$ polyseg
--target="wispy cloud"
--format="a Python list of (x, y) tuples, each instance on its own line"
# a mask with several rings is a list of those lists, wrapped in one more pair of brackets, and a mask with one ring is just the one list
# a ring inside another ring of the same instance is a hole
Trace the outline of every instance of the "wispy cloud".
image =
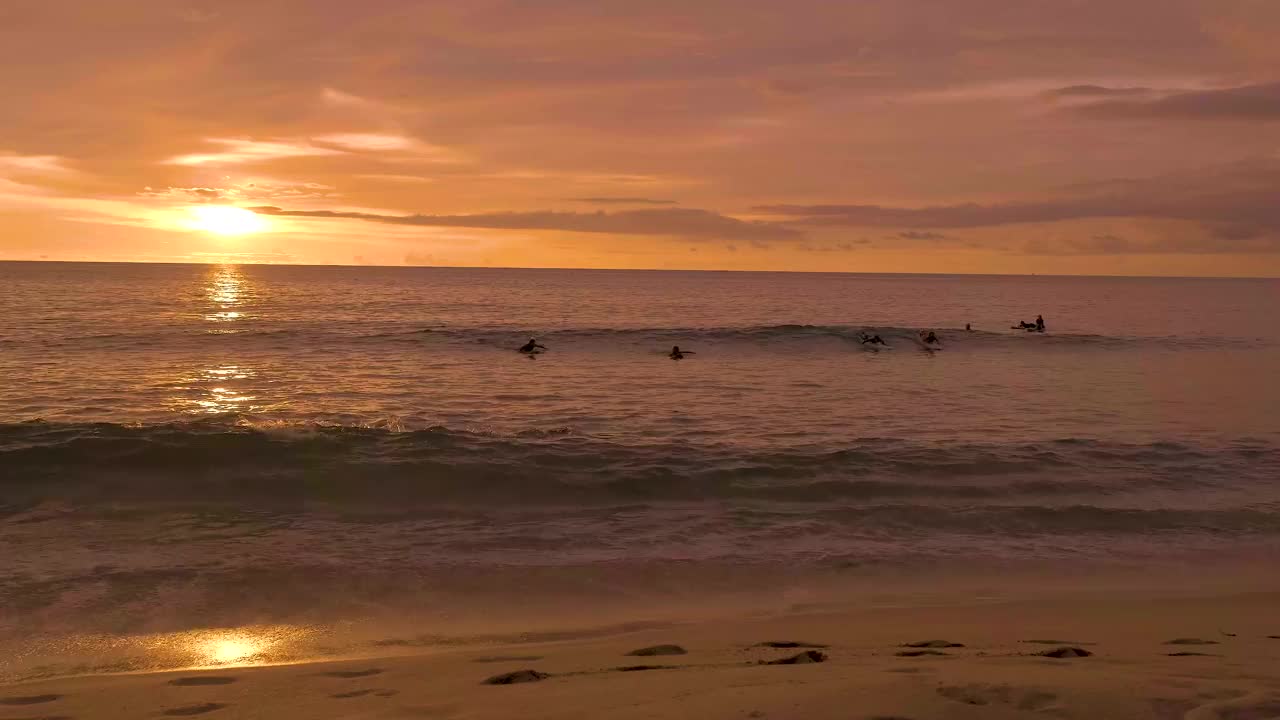
[(1268, 120), (1280, 120), (1280, 81), (1218, 89), (1157, 92), (1140, 88), (1064, 88), (1057, 91), (1059, 95), (1096, 100), (1076, 105), (1072, 108), (1074, 112), (1094, 117), (1109, 118)]
[(425, 177), (416, 175), (385, 173), (365, 173), (354, 176), (361, 179), (401, 183), (431, 183), (437, 181), (433, 178)]
[(51, 155), (34, 155), (0, 154), (0, 170), (6, 170), (24, 173), (39, 174), (62, 174), (71, 172), (62, 157)]
[(1052, 89), (1046, 93), (1052, 97), (1065, 98), (1080, 98), (1091, 99), (1140, 96), (1150, 94), (1154, 92), (1151, 88), (1141, 87), (1108, 87), (1099, 85), (1085, 84), (1083, 85), (1074, 85)]
[(148, 187), (138, 194), (142, 197), (181, 202), (209, 203), (214, 202), (284, 201), (310, 199), (331, 198), (336, 196), (335, 187), (318, 183), (293, 183), (258, 179), (226, 186), (210, 187), (168, 187), (161, 189)]
[(315, 210), (290, 210), (267, 206), (252, 208), (257, 213), (275, 216), (333, 219), (347, 219), (398, 225), (523, 230), (552, 230), (570, 232), (627, 235), (660, 235), (696, 238), (734, 239), (762, 242), (802, 238), (801, 232), (778, 223), (747, 221), (700, 209), (649, 209), (588, 213), (544, 211), (475, 214), (467, 215), (392, 215), (358, 212)]
[(318, 136), (313, 139), (317, 142), (330, 145), (335, 145), (347, 150), (379, 152), (414, 149), (419, 143), (412, 138), (401, 135), (373, 133), (340, 133)]
[(335, 149), (316, 146), (307, 141), (291, 140), (273, 140), (267, 141), (227, 138), (209, 138), (206, 142), (222, 147), (219, 151), (207, 153), (198, 153), (175, 156), (167, 160), (167, 164), (186, 166), (231, 165), (257, 163), (287, 158), (340, 155), (344, 151)]
[(583, 197), (581, 198), (569, 198), (569, 201), (582, 203), (606, 205), (629, 204), (656, 205), (674, 205), (679, 203), (673, 200), (659, 199), (654, 199), (639, 197)]
[[(760, 206), (755, 209), (803, 226), (966, 229), (1103, 219), (1134, 218), (1197, 223), (1205, 232), (1179, 246), (1182, 251), (1217, 251), (1245, 247), (1269, 252), (1280, 251), (1280, 208), (1276, 188), (1280, 188), (1280, 159), (1235, 164), (1194, 173), (1174, 174), (1152, 178), (1105, 181), (1088, 186), (1077, 186), (1072, 194), (1035, 202), (1020, 202), (903, 207), (855, 204), (839, 205), (782, 205)], [(1112, 253), (1141, 246), (1102, 233), (1074, 245)], [(904, 239), (939, 239), (942, 234), (909, 229), (895, 236)]]
[(912, 240), (921, 241), (935, 241), (948, 239), (946, 235), (934, 232), (916, 231), (902, 231), (890, 237), (897, 239)]

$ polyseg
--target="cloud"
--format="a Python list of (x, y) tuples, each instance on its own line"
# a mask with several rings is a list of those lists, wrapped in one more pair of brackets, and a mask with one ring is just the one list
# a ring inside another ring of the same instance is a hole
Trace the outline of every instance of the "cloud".
[(338, 146), (348, 150), (363, 151), (383, 151), (408, 150), (414, 148), (418, 142), (412, 138), (400, 135), (372, 133), (340, 133), (318, 136), (312, 139), (318, 142)]
[(36, 155), (0, 154), (0, 171), (8, 170), (14, 172), (38, 174), (61, 174), (73, 172), (65, 164), (65, 159), (52, 155)]
[(1051, 255), (1106, 255), (1143, 253), (1157, 251), (1158, 243), (1142, 243), (1111, 233), (1093, 234), (1087, 238), (1072, 237), (1049, 240), (1044, 238), (1035, 238), (1026, 243), (1024, 250), (1032, 254)]
[[(1272, 252), (1280, 248), (1280, 162), (1272, 159), (1246, 162), (1190, 173), (1183, 173), (1140, 179), (1110, 180), (1073, 188), (1074, 192), (1042, 201), (902, 207), (875, 205), (776, 205), (755, 207), (757, 211), (781, 217), (785, 222), (807, 226), (961, 229), (1122, 218), (1196, 223), (1202, 230), (1197, 240), (1184, 242), (1179, 249), (1190, 252), (1219, 251), (1237, 247)], [(1104, 233), (1074, 244), (1110, 253), (1133, 250), (1139, 246)], [(905, 239), (934, 239), (937, 233), (908, 230), (894, 236)]]
[(1047, 93), (1052, 97), (1071, 98), (1095, 98), (1118, 97), (1129, 97), (1148, 94), (1153, 92), (1150, 88), (1140, 87), (1122, 87), (1114, 88), (1096, 85), (1072, 85), (1051, 90)]
[(318, 210), (290, 210), (267, 206), (250, 209), (261, 214), (276, 216), (357, 220), (398, 225), (520, 230), (553, 230), (569, 232), (633, 235), (661, 235), (706, 238), (735, 239), (756, 242), (797, 239), (803, 236), (801, 232), (777, 223), (743, 220), (700, 209), (644, 209), (589, 213), (544, 211), (470, 214), (466, 215), (392, 215), (358, 212)]
[(224, 187), (167, 187), (163, 189), (145, 188), (138, 196), (178, 202), (205, 203), (220, 202), (237, 202), (279, 200), (293, 200), (331, 198), (336, 196), (333, 187), (319, 183), (291, 183), (268, 180), (255, 180)]
[(1073, 111), (1089, 116), (1107, 118), (1275, 120), (1280, 120), (1280, 81), (1219, 89), (1167, 92), (1154, 97), (1147, 97), (1145, 92), (1134, 98), (1129, 89), (1116, 89), (1102, 88), (1088, 97), (1107, 98), (1074, 106)]
[[(1110, 255), (1159, 254), (1183, 254), (1204, 255), (1220, 253), (1280, 254), (1280, 234), (1248, 232), (1234, 237), (1229, 229), (1211, 227), (1189, 232), (1186, 228), (1174, 228), (1150, 237), (1136, 239), (1111, 233), (1094, 234), (1086, 237), (1072, 236), (1034, 237), (1022, 244), (1020, 250), (1028, 254), (1061, 256), (1080, 255), (1104, 256)], [(1226, 238), (1231, 242), (1222, 242)]]
[(581, 198), (570, 198), (567, 200), (574, 202), (609, 205), (612, 204), (637, 204), (660, 205), (674, 205), (679, 203), (673, 200), (659, 199), (653, 199), (638, 197), (583, 197)]
[(426, 143), (405, 135), (382, 133), (337, 133), (315, 136), (310, 141), (327, 146), (335, 146), (346, 152), (359, 153), (373, 153), (385, 155), (387, 161), (404, 162), (408, 161), (417, 162), (426, 161), (444, 163), (458, 163), (467, 160), (461, 154), (451, 149)]
[(219, 138), (207, 138), (206, 142), (222, 146), (220, 152), (179, 155), (165, 160), (166, 164), (185, 166), (228, 165), (255, 163), (287, 158), (340, 155), (343, 151), (330, 148), (317, 147), (305, 141), (287, 140), (260, 141), (245, 139)]
[(761, 205), (753, 209), (810, 225), (886, 227), (969, 228), (1061, 221), (1089, 218), (1140, 217), (1221, 222), (1234, 221), (1280, 225), (1280, 204), (1277, 200), (1277, 190), (1280, 186), (1280, 160), (1257, 160), (1214, 169), (1142, 179), (1109, 180), (1088, 185), (1075, 185), (1079, 193), (1036, 202), (1021, 202), (903, 207), (872, 205)]
[(409, 266), (429, 266), (437, 264), (438, 260), (434, 254), (410, 251), (404, 255), (403, 264)]
[(436, 179), (415, 175), (386, 173), (365, 173), (355, 175), (355, 177), (360, 179), (377, 180), (398, 183), (434, 183)]
[(948, 238), (946, 235), (934, 232), (910, 231), (904, 231), (890, 237), (897, 239), (928, 241), (944, 240)]
[(860, 248), (857, 246), (866, 246), (870, 244), (870, 240), (861, 237), (860, 239), (840, 242), (828, 245), (815, 245), (804, 243), (797, 246), (797, 249), (805, 252), (826, 253), (836, 253), (851, 252)]

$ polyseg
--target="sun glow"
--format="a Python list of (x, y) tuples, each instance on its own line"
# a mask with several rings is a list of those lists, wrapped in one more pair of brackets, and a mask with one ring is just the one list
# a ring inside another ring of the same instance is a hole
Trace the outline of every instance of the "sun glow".
[(269, 227), (267, 221), (261, 216), (249, 210), (228, 206), (204, 205), (190, 208), (189, 213), (191, 217), (189, 224), (191, 228), (221, 235), (234, 236), (266, 231)]

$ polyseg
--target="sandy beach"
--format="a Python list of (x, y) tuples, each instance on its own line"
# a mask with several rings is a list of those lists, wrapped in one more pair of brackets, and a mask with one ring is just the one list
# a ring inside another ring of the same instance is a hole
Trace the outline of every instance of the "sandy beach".
[(1198, 594), (1082, 592), (1013, 600), (971, 600), (955, 605), (816, 607), (771, 617), (681, 623), (645, 631), (567, 640), (431, 651), (417, 655), (256, 667), (235, 665), (187, 671), (55, 679), (0, 687), (0, 717), (4, 720), (173, 717), (252, 718), (788, 718), (835, 719), (1028, 718), (1032, 717), (1263, 720), (1280, 716), (1280, 592)]

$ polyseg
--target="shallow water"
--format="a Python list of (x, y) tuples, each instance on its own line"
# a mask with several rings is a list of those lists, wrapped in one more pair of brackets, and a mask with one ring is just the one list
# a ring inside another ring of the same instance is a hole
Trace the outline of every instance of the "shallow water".
[[(744, 590), (766, 577), (796, 583), (808, 573), (933, 572), (939, 568), (1174, 567), (1206, 560), (1275, 561), (1280, 544), (1279, 284), (1271, 280), (1155, 279), (0, 263), (0, 598), (0, 641), (96, 633), (182, 632), (200, 626), (333, 621), (408, 609), (438, 618), (504, 601), (516, 587), (532, 606), (541, 593), (617, 600), (648, 591)], [(1008, 329), (1039, 312), (1049, 325), (1043, 336)], [(532, 360), (513, 351), (532, 335), (550, 349)], [(863, 329), (882, 334), (890, 347), (873, 351), (855, 340)], [(937, 329), (942, 350), (921, 349), (916, 332)], [(677, 363), (664, 356), (673, 344), (697, 353)]]

